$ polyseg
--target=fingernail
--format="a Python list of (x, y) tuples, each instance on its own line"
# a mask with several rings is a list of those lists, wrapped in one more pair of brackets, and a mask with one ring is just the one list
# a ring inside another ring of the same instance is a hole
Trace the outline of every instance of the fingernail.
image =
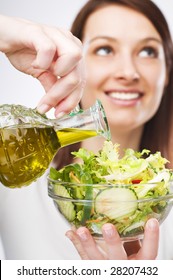
[(55, 117), (58, 118), (64, 117), (63, 116), (67, 113), (63, 112), (58, 112), (60, 113), (55, 113)]
[(65, 235), (68, 239), (72, 240), (72, 237), (70, 232), (66, 232)]
[(87, 241), (88, 239), (88, 234), (83, 230), (78, 230), (77, 235), (78, 233), (78, 235), (82, 241)]
[(152, 230), (155, 230), (158, 226), (158, 221), (155, 219), (151, 219), (147, 221), (147, 227)]
[(112, 226), (113, 225), (106, 224), (103, 226), (103, 230), (105, 234), (108, 238), (110, 238), (114, 236), (115, 232)]
[(47, 104), (42, 104), (38, 106), (37, 109), (40, 114), (44, 114), (45, 113), (49, 110), (50, 110), (51, 107)]

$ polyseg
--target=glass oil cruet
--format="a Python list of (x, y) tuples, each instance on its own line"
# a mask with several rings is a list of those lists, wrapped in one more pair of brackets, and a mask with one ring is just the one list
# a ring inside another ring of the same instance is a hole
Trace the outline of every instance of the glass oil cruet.
[(102, 105), (98, 99), (93, 106), (85, 110), (75, 110), (59, 119), (49, 119), (45, 116), (39, 114), (36, 110), (19, 105), (13, 105), (5, 104), (0, 106), (0, 180), (3, 185), (7, 187), (14, 188), (29, 185), (43, 174), (49, 166), (58, 149), (73, 143), (79, 142), (90, 137), (101, 135), (107, 139), (110, 139), (110, 132), (104, 110)]

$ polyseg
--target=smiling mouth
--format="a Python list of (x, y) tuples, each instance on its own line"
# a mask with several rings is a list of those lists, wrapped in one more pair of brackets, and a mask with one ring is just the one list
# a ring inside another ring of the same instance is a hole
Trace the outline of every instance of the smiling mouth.
[(127, 92), (129, 93), (125, 92), (110, 92), (108, 93), (109, 92), (105, 93), (110, 96), (110, 97), (118, 100), (127, 101), (139, 99), (142, 95), (141, 93), (137, 92)]

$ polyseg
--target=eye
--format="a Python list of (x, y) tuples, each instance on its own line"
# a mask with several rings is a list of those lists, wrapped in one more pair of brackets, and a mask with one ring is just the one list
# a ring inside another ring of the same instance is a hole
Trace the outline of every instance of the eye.
[(155, 48), (151, 47), (146, 47), (142, 49), (139, 54), (140, 56), (141, 57), (145, 57), (143, 58), (147, 57), (146, 58), (148, 57), (153, 58), (157, 58), (158, 56), (158, 52)]
[(109, 55), (113, 53), (113, 49), (109, 46), (104, 46), (97, 48), (95, 52), (97, 55), (101, 56), (105, 56)]

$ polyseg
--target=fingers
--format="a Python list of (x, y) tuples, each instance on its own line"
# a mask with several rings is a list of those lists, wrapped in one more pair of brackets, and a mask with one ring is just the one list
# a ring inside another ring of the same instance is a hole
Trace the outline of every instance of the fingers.
[(46, 92), (46, 93), (40, 101), (37, 107), (37, 108), (40, 113), (44, 113), (48, 111), (49, 109), (53, 107), (57, 110), (55, 110), (55, 115), (57, 118), (59, 114), (68, 113), (78, 104), (82, 96), (83, 88), (85, 84), (85, 83), (81, 76), (80, 76), (82, 72), (80, 74), (80, 66), (78, 65), (79, 66), (75, 67), (73, 71), (67, 75), (59, 79), (57, 78), (49, 72), (45, 72), (41, 75), (40, 75), (38, 79), (42, 84)]
[(82, 58), (82, 43), (77, 39), (69, 32), (66, 31), (60, 35), (58, 39), (53, 32), (52, 36), (54, 40), (54, 41), (58, 47), (57, 52), (57, 58), (54, 63), (53, 65), (52, 63), (50, 70), (57, 75), (61, 76), (62, 77), (66, 75), (73, 70), (73, 69), (78, 63)]
[(93, 260), (97, 260), (104, 259), (104, 257), (102, 253), (101, 253), (96, 245), (95, 241), (89, 232), (90, 231), (86, 228), (84, 227), (80, 227), (75, 233), (71, 231), (68, 231), (66, 234), (67, 237), (70, 238), (70, 239), (77, 250), (81, 258), (81, 259), (86, 260), (88, 259)]
[[(49, 65), (50, 61), (47, 57), (47, 66), (49, 66), (49, 69), (38, 76), (39, 81), (41, 82), (47, 94), (41, 99), (39, 103), (37, 108), (40, 113), (46, 113), (50, 108), (54, 107), (56, 108), (55, 113), (56, 117), (63, 114), (68, 113), (77, 105), (80, 100), (82, 96), (83, 89), (85, 82), (85, 75), (84, 71), (83, 62), (81, 59), (82, 49), (80, 41), (76, 38), (69, 32), (65, 32), (59, 31), (59, 36), (57, 36), (57, 29), (47, 28), (46, 31), (49, 35), (51, 39), (57, 46), (56, 53), (54, 53), (54, 58), (51, 64)], [(43, 59), (45, 60), (44, 53), (38, 51), (38, 54), (36, 59), (37, 61)], [(50, 53), (50, 60), (52, 56)]]
[(21, 50), (28, 50), (28, 54), (33, 51), (35, 56), (30, 66), (38, 69), (47, 70), (51, 68), (51, 72), (52, 70), (56, 76), (63, 76), (68, 74), (75, 67), (82, 57), (82, 44), (79, 39), (73, 36), (70, 31), (63, 31), (62, 29), (32, 22), (28, 21), (24, 19), (17, 18), (13, 18), (0, 15), (1, 22), (6, 28), (1, 30), (1, 51), (9, 55)]
[(62, 117), (63, 115), (68, 113), (72, 111), (79, 103), (82, 96), (82, 88), (83, 88), (82, 84), (79, 84), (77, 88), (74, 91), (73, 89), (73, 93), (70, 94), (59, 103), (57, 104), (59, 105), (55, 106), (55, 113), (54, 113), (56, 118)]
[[(36, 51), (36, 55), (35, 59), (32, 63), (32, 66), (36, 69), (40, 69), (45, 70), (49, 69), (57, 52), (57, 47), (55, 43), (48, 37), (42, 32), (40, 35), (39, 30), (34, 32), (36, 33), (34, 35), (33, 33), (32, 42), (33, 40), (33, 45)], [(38, 31), (38, 36), (37, 34)]]
[(114, 225), (108, 223), (104, 225), (103, 224), (102, 230), (104, 239), (106, 243), (107, 253), (108, 259), (120, 259), (124, 260), (127, 259), (126, 253), (124, 249), (123, 244), (117, 231)]
[(78, 63), (82, 57), (82, 43), (76, 38), (68, 31), (64, 31), (54, 27), (43, 26), (39, 28), (41, 28), (42, 33), (34, 36), (35, 39), (34, 44), (37, 53), (36, 58), (32, 65), (33, 65), (37, 68), (45, 69), (51, 71), (55, 76), (59, 76), (63, 77), (72, 71), (72, 70)]
[(106, 223), (108, 224), (103, 225), (102, 230), (104, 239), (100, 242), (95, 241), (93, 237), (91, 235), (88, 229), (84, 227), (77, 229), (76, 233), (70, 231), (66, 234), (70, 239), (77, 250), (82, 259), (98, 260), (105, 259), (125, 259), (123, 260), (127, 259), (127, 256), (121, 240), (114, 226), (115, 225), (110, 224)]
[(159, 224), (157, 220), (155, 219), (151, 219), (149, 220), (148, 220), (145, 227), (144, 238), (142, 244), (142, 246), (137, 255), (137, 259), (144, 260), (146, 259), (151, 260), (155, 259), (157, 257), (159, 238)]
[(103, 240), (104, 248), (105, 252), (101, 251), (98, 247), (94, 239), (91, 235), (88, 229), (84, 227), (79, 228), (76, 232), (68, 231), (66, 235), (70, 239), (77, 250), (81, 258), (86, 260), (90, 259), (100, 260), (98, 259), (121, 260), (133, 259), (136, 260), (152, 260), (156, 258), (158, 249), (159, 235), (159, 222), (155, 219), (150, 219), (146, 224), (145, 228), (144, 239), (142, 243), (142, 247), (141, 248), (139, 242), (132, 242), (131, 245), (134, 246), (132, 254), (128, 258), (124, 248), (123, 243), (114, 225), (108, 223), (102, 226)]
[(68, 232), (67, 230), (66, 236), (70, 239), (77, 251), (82, 260), (89, 260), (89, 258), (82, 245), (79, 237), (74, 231), (70, 230)]

